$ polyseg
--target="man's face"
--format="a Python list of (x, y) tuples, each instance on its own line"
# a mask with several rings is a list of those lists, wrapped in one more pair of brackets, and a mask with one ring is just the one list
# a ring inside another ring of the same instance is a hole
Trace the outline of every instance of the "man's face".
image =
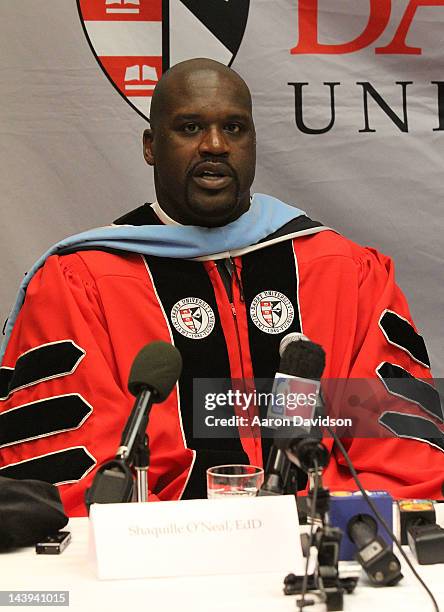
[(248, 95), (236, 80), (226, 75), (206, 70), (180, 76), (173, 84), (169, 84), (164, 109), (153, 131), (147, 130), (144, 137), (144, 152), (147, 162), (154, 166), (156, 191), (158, 201), (167, 214), (181, 223), (211, 227), (224, 225), (236, 219), (250, 207), (250, 187), (254, 178), (255, 166), (255, 132)]

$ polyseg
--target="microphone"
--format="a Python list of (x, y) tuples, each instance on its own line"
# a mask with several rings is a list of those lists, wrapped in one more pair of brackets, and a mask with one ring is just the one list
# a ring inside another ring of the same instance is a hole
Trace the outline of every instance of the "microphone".
[[(153, 403), (163, 402), (171, 392), (181, 373), (182, 367), (182, 359), (178, 350), (170, 344), (162, 341), (155, 341), (142, 348), (137, 355), (130, 370), (128, 385), (129, 391), (136, 397), (136, 401), (126, 423), (117, 453), (117, 457), (131, 463), (134, 452), (134, 444), (138, 434), (146, 429), (150, 411)], [(142, 429), (142, 423), (146, 424)]]
[(370, 514), (358, 514), (350, 519), (347, 526), (347, 531), (350, 538), (356, 545), (358, 550), (356, 558), (366, 573), (372, 584), (379, 586), (395, 586), (403, 577), (400, 562), (384, 541), (378, 534), (378, 526), (376, 521)]
[[(290, 376), (312, 380), (319, 381), (325, 368), (325, 350), (319, 345), (312, 342), (304, 335), (300, 333), (287, 334), (281, 341), (280, 346), (281, 362), (279, 372)], [(318, 427), (312, 427), (309, 434), (302, 428), (293, 427), (277, 430), (274, 439), (274, 444), (277, 449), (285, 452), (288, 459), (306, 472), (314, 468), (316, 462), (320, 468), (326, 467), (329, 461), (329, 455), (327, 449), (321, 442), (322, 436)], [(315, 409), (315, 416), (323, 416), (323, 404), (319, 391)]]
[[(321, 467), (328, 464), (328, 451), (320, 442), (321, 436), (304, 438), (295, 436), (296, 429), (300, 437), (306, 431), (300, 428), (281, 429), (275, 433), (272, 447), (268, 457), (264, 482), (258, 494), (259, 496), (274, 495), (281, 495), (288, 491), (288, 485), (294, 483), (296, 479), (292, 473), (291, 463), (307, 471), (313, 467), (315, 458)], [(306, 379), (319, 380), (325, 367), (325, 351), (318, 345), (313, 343), (302, 333), (294, 332), (283, 337), (280, 343), (279, 352), (281, 359), (278, 373)], [(289, 483), (289, 476), (293, 475), (293, 482)]]
[(290, 343), (300, 341), (298, 340), (309, 341), (309, 338), (300, 332), (293, 332), (288, 334), (282, 338), (279, 347), (279, 354), (281, 358), (282, 358), (285, 351), (287, 347)]
[(134, 485), (134, 480), (131, 468), (137, 453), (140, 464), (135, 466), (138, 473), (137, 483), (138, 501), (147, 501), (147, 480), (146, 475), (149, 456), (145, 431), (148, 423), (149, 414), (153, 403), (163, 402), (171, 392), (181, 373), (182, 359), (178, 350), (170, 344), (160, 341), (155, 341), (143, 347), (137, 355), (130, 370), (128, 389), (137, 399), (127, 420), (115, 458), (102, 464), (95, 475), (92, 485), (85, 493), (85, 502), (88, 509), (92, 503), (115, 503), (131, 501)]
[(281, 359), (279, 370), (280, 373), (301, 378), (311, 379), (319, 381), (325, 368), (325, 351), (321, 346), (310, 341), (304, 334), (295, 332), (285, 336), (280, 343), (279, 352)]

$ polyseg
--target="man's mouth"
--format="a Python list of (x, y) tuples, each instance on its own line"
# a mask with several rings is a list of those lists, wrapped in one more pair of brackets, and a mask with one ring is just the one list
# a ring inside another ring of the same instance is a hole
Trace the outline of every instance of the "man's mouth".
[(232, 171), (226, 164), (213, 162), (203, 162), (196, 167), (192, 174), (193, 181), (201, 188), (209, 190), (219, 190), (223, 189), (232, 183), (233, 180)]

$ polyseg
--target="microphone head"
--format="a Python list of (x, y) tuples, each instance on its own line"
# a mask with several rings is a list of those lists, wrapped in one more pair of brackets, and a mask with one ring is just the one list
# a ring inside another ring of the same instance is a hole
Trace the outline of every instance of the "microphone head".
[(374, 517), (368, 514), (356, 514), (350, 518), (347, 524), (347, 534), (352, 542), (357, 545), (358, 549), (362, 548), (367, 544), (374, 540), (378, 532), (378, 525)]
[(182, 366), (182, 358), (177, 348), (167, 342), (161, 341), (154, 341), (142, 348), (135, 358), (130, 371), (128, 385), (128, 390), (136, 397), (145, 387), (151, 389), (155, 397), (153, 402), (163, 402), (169, 395), (181, 374)]
[(298, 340), (309, 341), (309, 338), (300, 332), (293, 332), (286, 335), (281, 339), (279, 347), (279, 354), (282, 359), (283, 353), (284, 355), (285, 350), (290, 343), (300, 341)]
[(294, 428), (293, 437), (283, 437), (275, 436), (273, 443), (276, 448), (285, 452), (289, 460), (300, 467), (305, 471), (312, 469), (317, 462), (319, 468), (324, 468), (328, 465), (330, 458), (328, 450), (322, 442), (320, 437), (312, 434), (307, 434), (303, 437), (300, 430), (298, 436), (294, 435), (297, 428)]
[[(296, 334), (300, 337), (296, 341), (292, 340), (289, 341), (283, 351), (279, 368), (280, 373), (307, 379), (320, 380), (325, 367), (325, 351), (321, 346), (312, 342), (301, 334)], [(284, 340), (292, 333), (282, 339)]]

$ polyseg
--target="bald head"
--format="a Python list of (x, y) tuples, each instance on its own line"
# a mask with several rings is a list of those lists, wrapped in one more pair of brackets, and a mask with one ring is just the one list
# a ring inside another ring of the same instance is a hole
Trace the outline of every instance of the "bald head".
[(188, 91), (193, 90), (202, 83), (229, 82), (235, 89), (239, 100), (251, 113), (252, 107), (251, 95), (248, 87), (243, 79), (233, 70), (220, 62), (207, 58), (196, 58), (178, 63), (165, 72), (155, 87), (152, 98), (150, 112), (150, 126), (155, 129), (164, 114), (171, 113), (183, 97)]

